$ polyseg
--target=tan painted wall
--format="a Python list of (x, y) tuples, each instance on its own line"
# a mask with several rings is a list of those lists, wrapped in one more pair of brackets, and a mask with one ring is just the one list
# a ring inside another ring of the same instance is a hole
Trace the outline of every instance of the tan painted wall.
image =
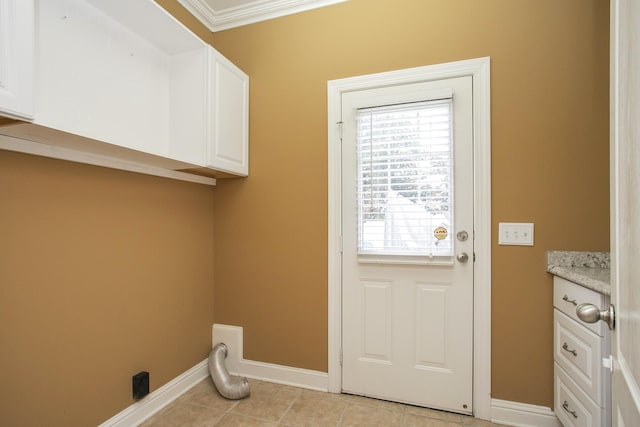
[[(545, 271), (545, 250), (608, 250), (608, 2), (601, 0), (449, 0), (352, 0), (346, 3), (215, 34), (209, 40), (251, 76), (251, 176), (246, 180), (222, 181), (216, 191), (216, 321), (245, 327), (245, 358), (324, 371), (327, 367), (327, 179), (326, 80), (490, 55), (491, 59), (492, 109), (492, 199), (493, 219), (492, 332), (492, 394), (494, 398), (552, 406), (552, 305), (551, 278)], [(497, 222), (535, 222), (535, 248), (497, 246)]]
[(245, 356), (251, 359), (325, 371), (327, 358), (326, 239), (326, 80), (482, 56), (492, 56), (493, 206), (494, 230), (499, 221), (535, 221), (537, 245), (533, 248), (493, 247), (493, 397), (551, 406), (551, 279), (544, 271), (546, 249), (608, 250), (608, 64), (608, 4), (601, 0), (486, 0), (480, 1), (392, 0), (360, 0), (211, 35), (173, 0), (160, 0), (162, 4), (251, 75), (251, 176), (245, 180), (223, 180), (215, 188), (0, 151), (0, 422), (9, 425), (95, 425), (130, 405), (130, 376), (143, 369), (150, 370), (153, 390), (205, 358), (210, 346), (214, 269), (212, 265), (215, 232), (215, 322), (245, 326)]
[(213, 231), (214, 191), (211, 187), (32, 156), (0, 151), (0, 426), (96, 426), (131, 404), (131, 376), (142, 370), (149, 371), (152, 391), (206, 358), (211, 345), (211, 326), (213, 322)]

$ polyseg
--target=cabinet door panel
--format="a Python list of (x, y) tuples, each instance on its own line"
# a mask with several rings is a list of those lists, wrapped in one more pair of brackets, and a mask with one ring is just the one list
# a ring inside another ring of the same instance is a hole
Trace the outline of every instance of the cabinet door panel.
[(248, 76), (220, 54), (211, 49), (210, 64), (210, 85), (212, 85), (210, 103), (207, 166), (214, 169), (245, 176), (248, 174)]

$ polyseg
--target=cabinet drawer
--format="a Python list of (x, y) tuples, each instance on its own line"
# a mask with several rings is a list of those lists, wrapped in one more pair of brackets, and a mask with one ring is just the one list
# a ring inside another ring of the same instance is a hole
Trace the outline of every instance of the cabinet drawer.
[(602, 408), (597, 405), (573, 382), (562, 368), (555, 362), (554, 367), (555, 378), (554, 383), (555, 394), (554, 405), (554, 412), (564, 427), (600, 427), (602, 424)]
[(576, 306), (583, 303), (590, 303), (595, 305), (601, 309), (605, 306), (605, 297), (599, 293), (558, 277), (554, 277), (554, 307), (595, 333), (600, 336), (604, 336), (606, 325), (603, 321), (591, 324), (583, 322), (576, 315)]
[(554, 314), (554, 360), (567, 372), (580, 388), (586, 392), (598, 405), (603, 406), (602, 389), (604, 370), (602, 366), (602, 352), (604, 345), (604, 338), (597, 335), (555, 309)]

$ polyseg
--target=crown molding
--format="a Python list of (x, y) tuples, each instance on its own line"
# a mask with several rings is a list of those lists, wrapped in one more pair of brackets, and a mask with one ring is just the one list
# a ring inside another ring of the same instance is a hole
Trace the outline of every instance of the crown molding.
[(218, 10), (213, 10), (211, 6), (204, 0), (178, 0), (183, 6), (213, 32), (224, 30), (284, 16), (344, 2), (349, 0), (256, 0), (245, 5)]

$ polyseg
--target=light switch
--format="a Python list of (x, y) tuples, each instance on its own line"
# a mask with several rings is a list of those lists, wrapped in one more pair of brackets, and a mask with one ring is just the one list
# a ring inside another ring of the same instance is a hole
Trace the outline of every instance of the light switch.
[(534, 223), (499, 223), (499, 245), (534, 246)]

